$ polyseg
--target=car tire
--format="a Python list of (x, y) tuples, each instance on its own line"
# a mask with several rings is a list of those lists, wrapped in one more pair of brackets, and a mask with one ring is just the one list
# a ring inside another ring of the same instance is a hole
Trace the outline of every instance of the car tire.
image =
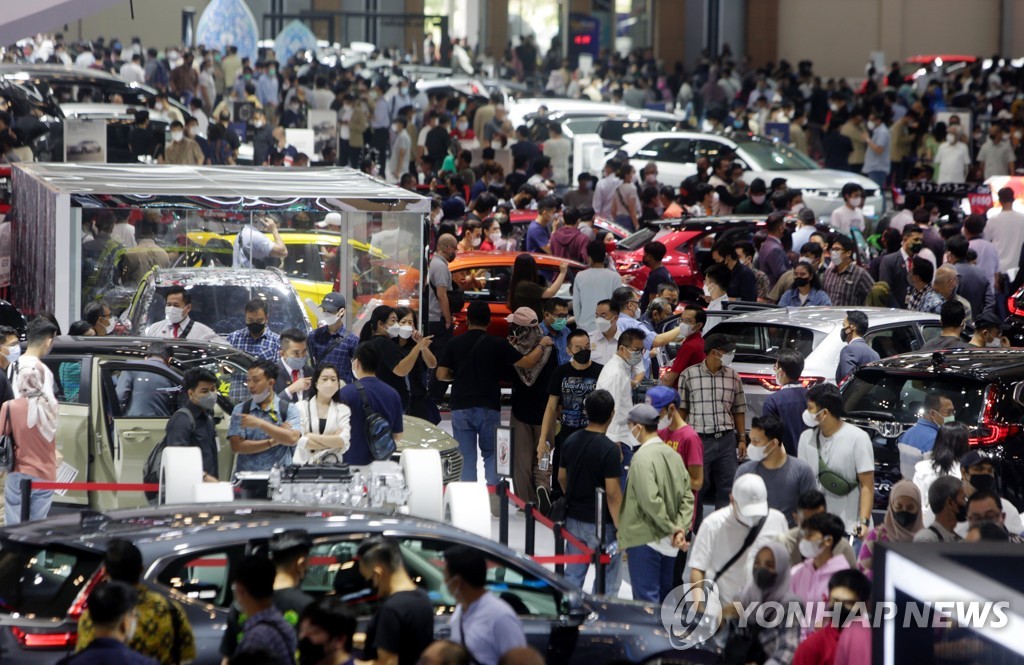
[(400, 465), (404, 474), (406, 485), (410, 492), (407, 504), (409, 515), (439, 521), (444, 518), (444, 490), (441, 459), (438, 451), (427, 449), (406, 449), (401, 453)]
[(479, 482), (454, 482), (448, 484), (444, 496), (444, 509), (445, 521), (460, 529), (489, 539), (492, 537), (491, 526), (490, 501), (486, 484)]

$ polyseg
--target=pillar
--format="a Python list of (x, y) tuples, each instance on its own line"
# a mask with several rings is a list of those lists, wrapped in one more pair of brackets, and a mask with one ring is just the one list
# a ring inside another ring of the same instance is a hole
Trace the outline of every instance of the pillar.
[[(424, 38), (424, 25), (421, 21), (420, 23), (406, 23), (404, 31), (404, 37), (402, 47), (403, 51), (408, 52), (412, 49), (418, 59), (422, 60), (422, 46)], [(405, 0), (405, 5), (404, 10), (406, 13), (423, 15), (425, 11), (424, 0)]]
[(779, 0), (746, 0), (747, 21), (746, 26), (746, 53), (751, 59), (753, 66), (758, 67), (778, 60), (779, 10)]
[(499, 63), (509, 39), (509, 15), (507, 2), (486, 2), (486, 14), (483, 17), (484, 28), (481, 32), (484, 39), (482, 45), (484, 53), (488, 53)]
[(655, 0), (654, 7), (653, 46), (655, 58), (664, 62), (666, 71), (673, 72), (676, 61), (685, 61), (685, 40), (680, 37), (685, 33), (687, 21), (686, 10), (686, 3), (670, 0)]

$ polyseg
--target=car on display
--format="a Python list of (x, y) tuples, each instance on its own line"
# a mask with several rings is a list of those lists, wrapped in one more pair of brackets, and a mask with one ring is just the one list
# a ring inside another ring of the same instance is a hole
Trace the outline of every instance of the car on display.
[(216, 267), (182, 268), (154, 269), (142, 280), (129, 307), (121, 318), (129, 330), (141, 334), (148, 326), (164, 319), (165, 304), (164, 295), (173, 285), (187, 288), (192, 300), (190, 317), (210, 327), (222, 337), (245, 327), (244, 308), (249, 299), (260, 298), (269, 304), (268, 328), (278, 334), (286, 329), (295, 328), (308, 332), (311, 328), (305, 305), (285, 274), (279, 269), (251, 269)]
[[(748, 414), (759, 416), (766, 398), (780, 389), (776, 382), (773, 367), (779, 350), (788, 348), (799, 351), (805, 357), (805, 366), (800, 381), (806, 387), (825, 382), (835, 383), (840, 351), (845, 344), (841, 337), (842, 324), (848, 308), (830, 307), (804, 307), (800, 308), (775, 308), (764, 311), (740, 314), (717, 323), (712, 330), (716, 334), (724, 334), (733, 337), (737, 345), (733, 367), (742, 379)], [(869, 328), (864, 340), (883, 358), (918, 350), (924, 343), (941, 333), (939, 315), (897, 309), (858, 307), (868, 316)]]
[(177, 506), (64, 516), (8, 527), (0, 531), (0, 582), (6, 600), (0, 611), (0, 644), (6, 664), (53, 664), (75, 645), (77, 623), (89, 594), (102, 578), (102, 558), (111, 539), (130, 539), (142, 551), (146, 587), (183, 605), (194, 634), (197, 651), (196, 665), (219, 665), (219, 645), (234, 597), (231, 583), (240, 562), (247, 554), (265, 552), (273, 534), (292, 529), (306, 530), (314, 543), (301, 589), (316, 598), (332, 593), (346, 602), (358, 620), (356, 647), (364, 641), (366, 627), (380, 602), (354, 564), (357, 547), (369, 536), (384, 535), (398, 540), (407, 570), (435, 605), (434, 634), (440, 639), (450, 636), (449, 620), (456, 603), (444, 582), (443, 551), (455, 545), (471, 546), (487, 557), (487, 587), (517, 611), (529, 644), (547, 656), (547, 662), (581, 664), (601, 662), (646, 663), (716, 662), (717, 655), (703, 645), (684, 652), (672, 648), (657, 605), (588, 595), (531, 559), (491, 540), (438, 522), (371, 511), (242, 502), (204, 506)]
[(873, 440), (876, 465), (875, 482), (875, 509), (886, 510), (890, 486), (901, 478), (900, 454), (896, 441), (925, 413), (923, 406), (925, 397), (933, 393), (949, 397), (955, 406), (955, 420), (970, 427), (970, 447), (991, 457), (999, 484), (998, 493), (1016, 506), (1024, 505), (1024, 356), (1019, 349), (971, 349), (909, 353), (860, 367), (840, 388), (847, 413), (845, 420), (865, 430)]
[(540, 106), (545, 106), (549, 113), (559, 113), (582, 112), (594, 115), (607, 114), (620, 114), (638, 111), (638, 109), (621, 104), (583, 99), (530, 97), (519, 99), (507, 105), (507, 117), (514, 127), (518, 127), (527, 123), (527, 118), (536, 113)]
[(632, 277), (630, 285), (641, 290), (645, 287), (649, 270), (642, 262), (644, 246), (653, 240), (665, 244), (667, 252), (662, 262), (680, 289), (680, 299), (692, 301), (702, 296), (704, 270), (712, 263), (711, 248), (717, 240), (727, 239), (733, 242), (750, 241), (758, 230), (764, 228), (765, 220), (764, 216), (736, 216), (726, 217), (691, 218), (679, 220), (662, 220), (639, 230), (620, 241), (611, 256), (619, 273), (624, 277)]
[(74, 155), (83, 156), (100, 153), (102, 152), (102, 146), (96, 140), (85, 140), (68, 147), (68, 155)]
[(598, 134), (602, 140), (606, 150), (615, 150), (624, 144), (624, 135), (641, 132), (660, 132), (673, 131), (680, 119), (672, 113), (641, 109), (630, 109), (626, 111), (614, 110), (566, 110), (548, 113), (543, 117), (536, 113), (528, 115), (526, 119), (527, 126), (531, 128), (540, 121), (560, 124), (566, 138), (572, 141), (575, 135), (584, 134)]
[[(504, 251), (459, 253), (449, 266), (454, 284), (464, 291), (466, 303), (481, 301), (487, 303), (491, 313), (491, 324), (488, 330), (490, 334), (505, 337), (508, 333), (508, 323), (505, 318), (511, 313), (508, 302), (512, 270), (516, 257), (524, 252)], [(558, 273), (561, 264), (568, 264), (567, 277), (557, 295), (571, 301), (570, 286), (577, 272), (586, 268), (584, 264), (562, 258), (541, 254), (533, 254), (540, 274), (550, 283)], [(454, 334), (464, 333), (467, 329), (465, 311), (454, 314)]]
[(1024, 286), (1021, 286), (1008, 298), (1007, 303), (1008, 315), (1005, 321), (1005, 325), (1003, 333), (1009, 340), (1012, 346), (1016, 347), (1020, 347), (1024, 346)]
[[(603, 231), (611, 234), (616, 241), (622, 240), (632, 233), (626, 228), (607, 218), (600, 216), (595, 216), (593, 224), (595, 231)], [(537, 218), (537, 209), (513, 209), (509, 215), (509, 220), (514, 229), (520, 225), (526, 225), (533, 221)], [(525, 236), (525, 229), (516, 229), (521, 231)]]
[[(254, 358), (227, 345), (183, 340), (163, 340), (171, 345), (174, 355), (168, 368), (145, 362), (146, 350), (153, 338), (93, 337), (59, 337), (44, 361), (53, 373), (60, 414), (56, 439), (58, 448), (69, 465), (78, 471), (77, 479), (104, 482), (139, 483), (142, 479), (142, 469), (150, 452), (164, 437), (167, 422), (176, 405), (177, 393), (168, 394), (165, 413), (142, 416), (129, 415), (131, 402), (117, 391), (118, 380), (124, 372), (153, 376), (154, 380), (180, 386), (183, 373), (191, 368), (200, 367), (211, 370), (220, 381), (218, 402), (213, 412), (221, 445), (219, 456), (220, 478), (225, 481), (232, 479), (233, 453), (226, 443), (230, 412), (238, 400), (248, 398), (247, 394), (232, 394), (232, 386), (241, 385)], [(444, 482), (456, 481), (461, 477), (462, 459), (454, 439), (428, 422), (407, 416), (404, 420), (405, 431), (394, 460), (406, 449), (433, 449), (440, 453)], [(87, 506), (98, 509), (145, 505), (142, 493), (69, 492), (58, 502)]]
[(726, 154), (734, 154), (734, 164), (739, 164), (748, 172), (743, 175), (748, 184), (753, 178), (763, 178), (768, 185), (775, 178), (785, 178), (789, 187), (802, 191), (804, 205), (819, 215), (827, 215), (844, 203), (841, 194), (842, 186), (851, 182), (860, 184), (865, 191), (864, 212), (870, 217), (880, 214), (883, 208), (883, 198), (876, 184), (865, 176), (844, 171), (824, 169), (802, 152), (773, 140), (750, 134), (722, 135), (689, 131), (627, 134), (622, 149), (637, 166), (651, 160), (657, 164), (661, 181), (675, 186), (696, 173), (696, 160), (702, 157), (710, 159)]

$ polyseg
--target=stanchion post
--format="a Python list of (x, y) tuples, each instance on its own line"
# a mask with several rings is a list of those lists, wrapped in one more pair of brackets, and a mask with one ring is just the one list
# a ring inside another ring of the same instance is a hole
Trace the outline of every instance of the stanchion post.
[(525, 508), (525, 538), (524, 553), (528, 556), (533, 556), (535, 553), (535, 537), (536, 521), (534, 513), (535, 505), (531, 502), (527, 502)]
[(32, 478), (23, 478), (20, 482), (21, 505), (20, 510), (21, 518), (21, 522), (26, 522), (30, 521), (31, 511), (31, 504), (30, 504), (32, 488)]
[(506, 478), (502, 477), (499, 481), (496, 487), (496, 492), (499, 502), (499, 542), (508, 547), (509, 515), (509, 504), (507, 495), (508, 491), (508, 482)]
[[(564, 526), (564, 522), (556, 522), (553, 527), (554, 543), (554, 552), (556, 557), (562, 557), (565, 553), (565, 541), (563, 533)], [(555, 562), (555, 571), (557, 574), (564, 575), (565, 569), (565, 564), (561, 561)]]
[(597, 488), (595, 492), (595, 522), (597, 538), (597, 545), (594, 550), (595, 582), (595, 590), (598, 595), (603, 595), (606, 591), (605, 577), (606, 569), (606, 565), (603, 561), (603, 556), (605, 552), (605, 546), (606, 526), (604, 518), (605, 491), (601, 488)]

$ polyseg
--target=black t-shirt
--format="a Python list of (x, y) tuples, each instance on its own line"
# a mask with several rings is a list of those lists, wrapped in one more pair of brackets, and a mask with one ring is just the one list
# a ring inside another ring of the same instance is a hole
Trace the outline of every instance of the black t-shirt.
[(370, 341), (379, 351), (381, 358), (376, 374), (377, 378), (396, 390), (402, 400), (403, 410), (409, 406), (410, 393), (406, 377), (398, 376), (394, 373), (394, 368), (404, 359), (405, 355), (395, 342), (388, 337), (381, 335), (374, 335)]
[(665, 266), (660, 266), (649, 273), (640, 302), (641, 308), (646, 309), (651, 300), (657, 296), (658, 289), (662, 283), (674, 283), (670, 273)]
[(563, 428), (575, 430), (586, 427), (588, 423), (583, 404), (584, 400), (595, 388), (603, 365), (593, 362), (586, 369), (578, 370), (570, 363), (566, 363), (557, 367), (552, 374), (548, 386), (548, 395), (560, 397), (561, 411), (561, 421)]
[[(313, 602), (314, 598), (296, 587), (275, 590), (273, 596), (273, 604), (282, 614), (287, 622), (298, 632), (299, 619), (304, 609)], [(226, 624), (220, 647), (220, 653), (226, 657), (232, 657), (241, 639), (241, 626), (244, 625), (245, 619), (240, 618), (240, 612), (232, 605)]]
[[(596, 488), (605, 488), (605, 479), (610, 478), (620, 478), (622, 474), (622, 460), (620, 447), (603, 434), (584, 430), (573, 433), (562, 445), (560, 456), (560, 466), (567, 471), (567, 516), (584, 522), (595, 523), (594, 499)], [(604, 519), (606, 524), (611, 524), (611, 517), (606, 502)]]
[(434, 160), (434, 165), (436, 169), (440, 169), (448, 151), (451, 140), (448, 130), (443, 127), (439, 126), (430, 130), (425, 137), (425, 147), (427, 154), (431, 156)]
[(367, 627), (363, 659), (372, 661), (378, 657), (378, 648), (397, 654), (399, 665), (416, 665), (422, 653), (433, 641), (434, 612), (432, 603), (424, 591), (418, 589), (414, 591), (404, 591), (393, 594), (385, 599)]
[(544, 286), (535, 282), (523, 281), (517, 284), (511, 298), (510, 304), (510, 308), (513, 312), (522, 307), (528, 307), (532, 309), (538, 318), (538, 322), (543, 320), (543, 294), (545, 290)]
[(518, 373), (513, 369), (511, 375), (512, 386), (511, 405), (511, 413), (520, 422), (532, 425), (541, 425), (548, 398), (548, 388), (553, 374), (558, 367), (557, 352), (552, 346), (548, 357), (532, 385), (528, 386), (524, 383)]
[(464, 334), (454, 337), (445, 347), (438, 365), (450, 369), (453, 374), (451, 402), (452, 410), (480, 407), (500, 411), (500, 390), (501, 368), (510, 367), (522, 359), (522, 355), (511, 346), (506, 339), (488, 335), (484, 330), (470, 330)]

